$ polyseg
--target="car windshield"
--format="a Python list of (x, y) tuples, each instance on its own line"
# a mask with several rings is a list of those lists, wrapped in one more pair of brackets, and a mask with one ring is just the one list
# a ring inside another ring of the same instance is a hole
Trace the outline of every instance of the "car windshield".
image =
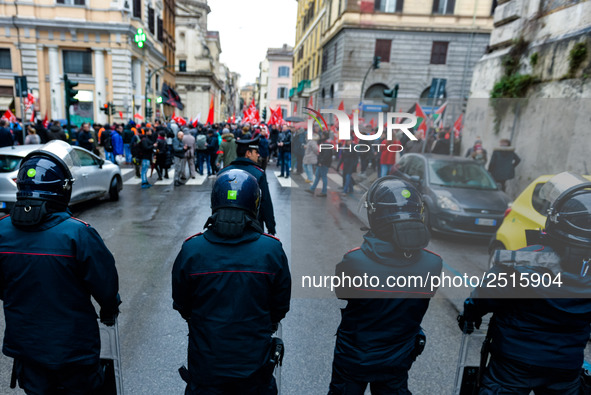
[(18, 169), (22, 158), (17, 156), (7, 155), (0, 155), (0, 172), (3, 173), (8, 173), (14, 171)]
[(445, 160), (431, 160), (429, 163), (429, 174), (430, 184), (434, 185), (457, 188), (461, 188), (485, 190), (496, 190), (497, 186), (492, 178), (480, 164), (476, 163), (451, 161)]

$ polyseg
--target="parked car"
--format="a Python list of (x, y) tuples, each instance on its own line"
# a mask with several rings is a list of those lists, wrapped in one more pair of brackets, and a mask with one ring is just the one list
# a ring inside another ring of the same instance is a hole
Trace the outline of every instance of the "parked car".
[(93, 199), (106, 197), (113, 201), (117, 201), (123, 185), (120, 167), (110, 162), (102, 159), (83, 148), (70, 145), (62, 141), (55, 140), (43, 145), (27, 145), (6, 147), (0, 148), (0, 210), (9, 212), (16, 201), (16, 194), (17, 190), (16, 181), (21, 160), (31, 152), (40, 149), (46, 150), (55, 154), (63, 160), (69, 166), (75, 181), (73, 185), (70, 205)]
[[(568, 173), (562, 173), (558, 175), (542, 175), (537, 178), (523, 190), (511, 205), (510, 209), (508, 209), (500, 227), (497, 231), (489, 246), (489, 252), (499, 249), (517, 250), (525, 247), (533, 242), (527, 238), (528, 230), (534, 231), (544, 229), (547, 216), (547, 212), (552, 202), (541, 192), (544, 185), (551, 180), (556, 180)], [(582, 176), (591, 182), (591, 176)], [(575, 179), (570, 182), (580, 182)]]
[(406, 180), (414, 184), (422, 194), (425, 205), (425, 222), (432, 230), (444, 233), (491, 237), (500, 225), (510, 200), (506, 194), (500, 190), (492, 177), (481, 165), (470, 159), (431, 154), (418, 154), (408, 153), (403, 156), (393, 170), (393, 175)]

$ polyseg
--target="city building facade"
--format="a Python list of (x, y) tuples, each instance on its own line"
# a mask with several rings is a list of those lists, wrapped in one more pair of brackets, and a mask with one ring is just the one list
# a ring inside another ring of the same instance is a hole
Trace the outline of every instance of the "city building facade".
[[(343, 102), (347, 113), (363, 104), (366, 112), (373, 111), (383, 103), (383, 90), (398, 87), (397, 110), (406, 110), (418, 100), (421, 104), (434, 106), (443, 101), (459, 101), (468, 95), (473, 67), (486, 49), (493, 25), (492, 12), (497, 3), (492, 0), (433, 0), (422, 2), (415, 2), (400, 0), (327, 0), (324, 12), (325, 27), (321, 37), (322, 56), (315, 66), (320, 68), (320, 79), (318, 89), (313, 97), (314, 106), (322, 108), (336, 108)], [(429, 100), (432, 81), (439, 81), (438, 101)], [(306, 75), (301, 72), (295, 77), (299, 84), (306, 84)], [(379, 69), (372, 67), (375, 57), (380, 57)], [(453, 122), (454, 115), (449, 112), (446, 116), (447, 122)]]
[[(31, 0), (24, 2), (4, 3), (0, 7), (0, 54), (2, 58), (0, 76), (0, 111), (12, 106), (21, 117), (29, 119), (34, 108), (40, 118), (46, 114), (49, 119), (63, 119), (65, 115), (65, 98), (64, 75), (77, 83), (79, 103), (70, 109), (74, 123), (91, 122), (125, 121), (137, 114), (143, 117), (146, 102), (155, 110), (173, 111), (167, 106), (155, 107), (156, 98), (163, 83), (175, 87), (173, 64), (175, 47), (174, 16), (175, 0), (118, 0), (106, 4), (98, 0)], [(27, 76), (28, 90), (36, 99), (36, 103), (24, 114), (20, 113), (19, 99), (13, 96), (14, 76)], [(101, 111), (106, 103), (113, 103), (116, 115), (108, 116)]]
[(289, 95), (292, 103), (292, 108), (301, 114), (304, 106), (308, 104), (311, 96), (314, 105), (318, 104), (313, 99), (319, 97), (322, 51), (322, 41), (324, 32), (327, 26), (326, 21), (328, 0), (298, 0), (298, 10), (296, 24), (296, 40), (294, 48), (292, 84)]
[(268, 64), (268, 75), (266, 84), (267, 90), (267, 98), (265, 106), (260, 105), (260, 109), (267, 108), (266, 114), (267, 121), (270, 116), (270, 109), (276, 110), (279, 106), (282, 110), (283, 119), (292, 115), (292, 111), (289, 99), (289, 92), (291, 88), (293, 67), (293, 47), (285, 44), (280, 48), (268, 48), (267, 53), (266, 60)]

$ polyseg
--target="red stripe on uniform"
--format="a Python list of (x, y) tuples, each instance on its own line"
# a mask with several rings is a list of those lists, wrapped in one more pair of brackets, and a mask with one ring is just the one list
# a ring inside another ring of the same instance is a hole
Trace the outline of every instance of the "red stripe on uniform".
[(89, 226), (91, 225), (86, 222), (80, 219), (73, 217), (71, 217), (71, 218), (84, 224), (87, 226)]
[(0, 220), (2, 220), (10, 216), (10, 214), (8, 214), (0, 218)]
[(347, 253), (352, 253), (350, 252), (356, 251), (361, 249), (361, 247), (357, 247), (355, 248), (354, 248), (348, 251)]
[(191, 239), (198, 236), (204, 234), (201, 232), (198, 233), (193, 235), (185, 239), (185, 243), (186, 242)]
[(278, 241), (280, 241), (280, 239), (275, 236), (265, 233), (263, 233), (264, 235), (275, 239)]
[(422, 249), (427, 252), (428, 252), (437, 256), (441, 258), (442, 257), (438, 254), (425, 248)]
[(189, 275), (193, 276), (209, 274), (229, 273), (251, 273), (260, 274), (275, 275), (275, 273), (256, 271), (243, 271), (238, 270), (234, 271), (217, 271), (207, 272), (193, 273)]
[(14, 252), (0, 252), (0, 254), (5, 254), (24, 255), (43, 256), (65, 257), (68, 258), (75, 258), (74, 256), (68, 255), (52, 254), (38, 253), (34, 253)]

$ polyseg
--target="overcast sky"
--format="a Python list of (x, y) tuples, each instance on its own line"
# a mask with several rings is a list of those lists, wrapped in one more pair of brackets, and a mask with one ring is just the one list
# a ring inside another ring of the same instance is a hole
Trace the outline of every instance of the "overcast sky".
[(241, 75), (240, 86), (255, 82), (259, 72), (259, 63), (265, 59), (267, 48), (279, 48), (284, 44), (295, 46), (295, 29), (297, 6), (297, 0), (208, 0), (211, 11), (208, 15), (208, 30), (219, 31), (222, 51), (220, 60), (227, 65), (232, 72), (237, 72)]

